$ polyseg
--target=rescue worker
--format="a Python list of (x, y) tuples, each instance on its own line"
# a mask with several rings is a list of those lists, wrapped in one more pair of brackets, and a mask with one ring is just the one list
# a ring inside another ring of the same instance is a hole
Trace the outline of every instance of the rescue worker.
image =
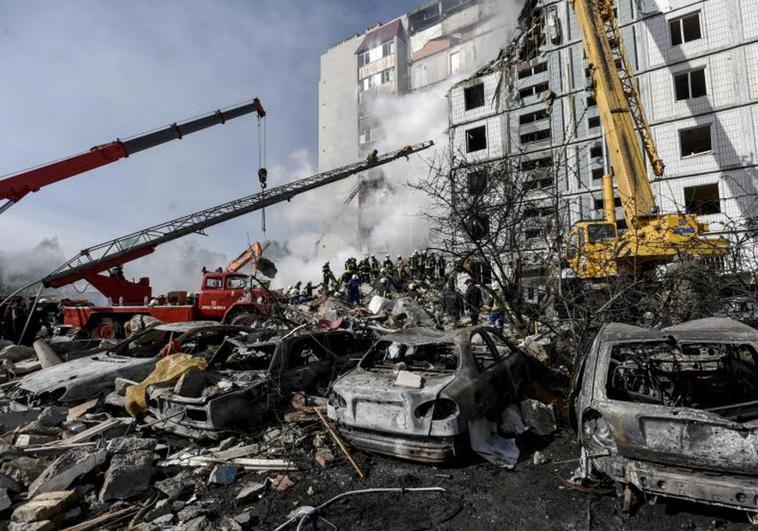
[(418, 278), (417, 277), (419, 265), (419, 257), (418, 250), (414, 250), (410, 259), (410, 275), (412, 279)]
[(488, 320), (488, 324), (491, 326), (496, 326), (499, 328), (503, 328), (505, 324), (505, 311), (504, 294), (500, 286), (494, 285), (492, 291), (492, 300)]
[(465, 301), (466, 311), (473, 325), (477, 325), (479, 322), (479, 317), (483, 304), (483, 298), (481, 290), (473, 281), (470, 277), (465, 282), (467, 286), (465, 294)]
[(358, 275), (363, 282), (369, 283), (371, 278), (371, 266), (368, 258), (364, 258), (359, 265), (359, 275)]
[(388, 253), (385, 257), (382, 266), (388, 271), (393, 272), (395, 268), (395, 263), (394, 265), (389, 255)]
[(382, 276), (379, 280), (378, 288), (377, 290), (377, 294), (382, 297), (387, 298), (391, 295), (391, 285), (389, 280), (386, 276)]
[(330, 286), (332, 283), (336, 284), (336, 279), (331, 269), (328, 261), (323, 264), (322, 271), (323, 281), (322, 285), (326, 294), (330, 291)]
[(409, 298), (414, 301), (418, 300), (420, 296), (417, 286), (414, 282), (408, 285), (408, 290), (407, 294)]
[(361, 299), (361, 290), (360, 292), (361, 281), (357, 275), (353, 275), (351, 279), (347, 282), (346, 287), (346, 293), (348, 298), (348, 302), (355, 304), (360, 303)]
[(429, 253), (426, 258), (425, 267), (425, 274), (428, 280), (434, 280), (436, 275), (437, 263), (436, 257), (433, 253)]
[(444, 279), (446, 275), (446, 262), (442, 254), (437, 257), (437, 262), (438, 276), (440, 279)]
[(373, 149), (375, 150), (372, 150), (367, 158), (367, 160), (368, 164), (372, 165), (377, 163), (378, 161), (378, 153), (377, 149)]
[(455, 287), (454, 283), (451, 279), (445, 286), (443, 290), (443, 306), (444, 314), (450, 318), (454, 322), (460, 319), (463, 311), (463, 300), (461, 295)]
[(308, 281), (303, 289), (303, 293), (307, 300), (313, 298), (314, 288), (311, 281)]
[(396, 272), (398, 279), (402, 282), (407, 277), (408, 273), (408, 264), (403, 260), (402, 256), (398, 255), (396, 262)]
[(379, 278), (380, 270), (380, 265), (377, 258), (373, 254), (370, 258), (371, 274), (371, 279), (372, 281)]

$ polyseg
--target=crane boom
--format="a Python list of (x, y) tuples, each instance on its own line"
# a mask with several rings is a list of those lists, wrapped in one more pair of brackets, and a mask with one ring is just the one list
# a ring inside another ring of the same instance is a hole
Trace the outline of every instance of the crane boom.
[(613, 0), (572, 0), (585, 49), (589, 68), (595, 88), (596, 101), (603, 125), (610, 160), (628, 225), (632, 226), (657, 213), (653, 191), (648, 178), (643, 152), (638, 141), (637, 128), (639, 128), (647, 154), (657, 175), (662, 175), (664, 167), (657, 153), (650, 128), (641, 103), (631, 69), (628, 63), (613, 9)]
[(17, 173), (0, 179), (0, 201), (5, 200), (0, 209), (0, 214), (28, 194), (59, 181), (97, 168), (129, 156), (133, 154), (168, 142), (207, 128), (224, 123), (229, 120), (255, 112), (259, 118), (265, 117), (266, 113), (260, 101), (256, 98), (251, 101), (181, 122), (176, 122), (168, 126), (123, 140), (118, 139), (109, 143), (93, 147), (88, 151), (51, 163)]
[[(343, 179), (370, 168), (386, 164), (398, 159), (429, 148), (433, 145), (433, 141), (427, 141), (373, 157), (366, 161), (358, 162), (241, 198), (157, 225), (86, 249), (48, 275), (42, 282), (46, 287), (60, 287), (85, 279), (111, 299), (118, 300), (118, 290), (137, 285), (122, 279), (113, 279), (97, 274), (152, 253), (157, 246), (235, 218), (290, 199), (298, 195)], [(148, 282), (142, 282), (139, 292), (128, 297), (133, 301), (139, 301), (150, 296)]]

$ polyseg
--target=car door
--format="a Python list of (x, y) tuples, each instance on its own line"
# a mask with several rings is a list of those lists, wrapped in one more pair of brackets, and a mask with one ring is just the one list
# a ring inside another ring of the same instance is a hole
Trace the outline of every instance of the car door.
[(478, 376), (475, 381), (474, 400), (479, 414), (483, 414), (490, 417), (497, 413), (498, 404), (504, 402), (499, 396), (502, 392), (502, 388), (504, 380), (504, 367), (499, 352), (493, 347), (492, 343), (484, 329), (476, 329), (471, 333), (470, 340), (471, 355), (478, 371)]
[(284, 365), (279, 382), (283, 391), (287, 392), (300, 391), (310, 391), (314, 390), (318, 381), (329, 374), (331, 366), (331, 355), (328, 351), (322, 337), (305, 336), (296, 339), (290, 346), (285, 356)]

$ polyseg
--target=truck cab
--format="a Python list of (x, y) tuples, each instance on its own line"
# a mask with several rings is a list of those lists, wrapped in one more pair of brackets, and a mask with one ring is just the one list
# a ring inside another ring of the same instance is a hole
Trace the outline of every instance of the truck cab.
[(248, 275), (230, 272), (206, 272), (203, 276), (200, 292), (197, 301), (197, 311), (201, 318), (221, 321), (227, 323), (233, 322), (237, 318), (243, 316), (268, 315), (271, 304), (277, 300), (277, 294), (263, 288), (252, 288), (251, 279)]

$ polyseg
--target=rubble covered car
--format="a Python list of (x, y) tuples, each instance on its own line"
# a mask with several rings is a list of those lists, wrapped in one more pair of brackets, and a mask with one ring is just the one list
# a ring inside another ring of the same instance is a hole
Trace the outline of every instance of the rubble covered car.
[(465, 440), (469, 420), (483, 418), (498, 419), (504, 408), (521, 396), (521, 386), (528, 381), (528, 361), (526, 356), (497, 330), (487, 327), (474, 327), (445, 332), (428, 328), (411, 328), (385, 335), (373, 345), (356, 368), (336, 380), (328, 401), (328, 416), (337, 423), (342, 434), (355, 446), (366, 450), (424, 462), (442, 462), (456, 456)]
[(20, 383), (20, 388), (36, 397), (65, 402), (84, 400), (106, 394), (114, 389), (115, 379), (119, 377), (137, 381), (144, 379), (155, 368), (160, 352), (168, 343), (188, 354), (197, 354), (217, 348), (223, 343), (227, 335), (240, 333), (246, 328), (230, 325), (221, 325), (212, 321), (194, 321), (181, 323), (161, 324), (127, 338), (108, 350), (57, 365), (26, 376)]
[(628, 489), (631, 485), (645, 493), (685, 499), (758, 512), (758, 368), (758, 330), (729, 319), (709, 318), (689, 322), (656, 331), (620, 324), (606, 324), (599, 332), (587, 355), (582, 359), (574, 389), (574, 417), (578, 422), (584, 476), (598, 473), (609, 477)]
[(151, 414), (161, 421), (163, 429), (186, 435), (193, 433), (201, 437), (215, 438), (221, 430), (244, 431), (258, 429), (271, 411), (286, 402), (294, 391), (324, 394), (336, 376), (355, 366), (370, 344), (363, 336), (356, 336), (345, 330), (332, 331), (302, 332), (282, 339), (276, 338), (255, 343), (232, 339), (210, 360), (201, 385), (179, 389), (160, 389), (151, 394), (148, 403)]

